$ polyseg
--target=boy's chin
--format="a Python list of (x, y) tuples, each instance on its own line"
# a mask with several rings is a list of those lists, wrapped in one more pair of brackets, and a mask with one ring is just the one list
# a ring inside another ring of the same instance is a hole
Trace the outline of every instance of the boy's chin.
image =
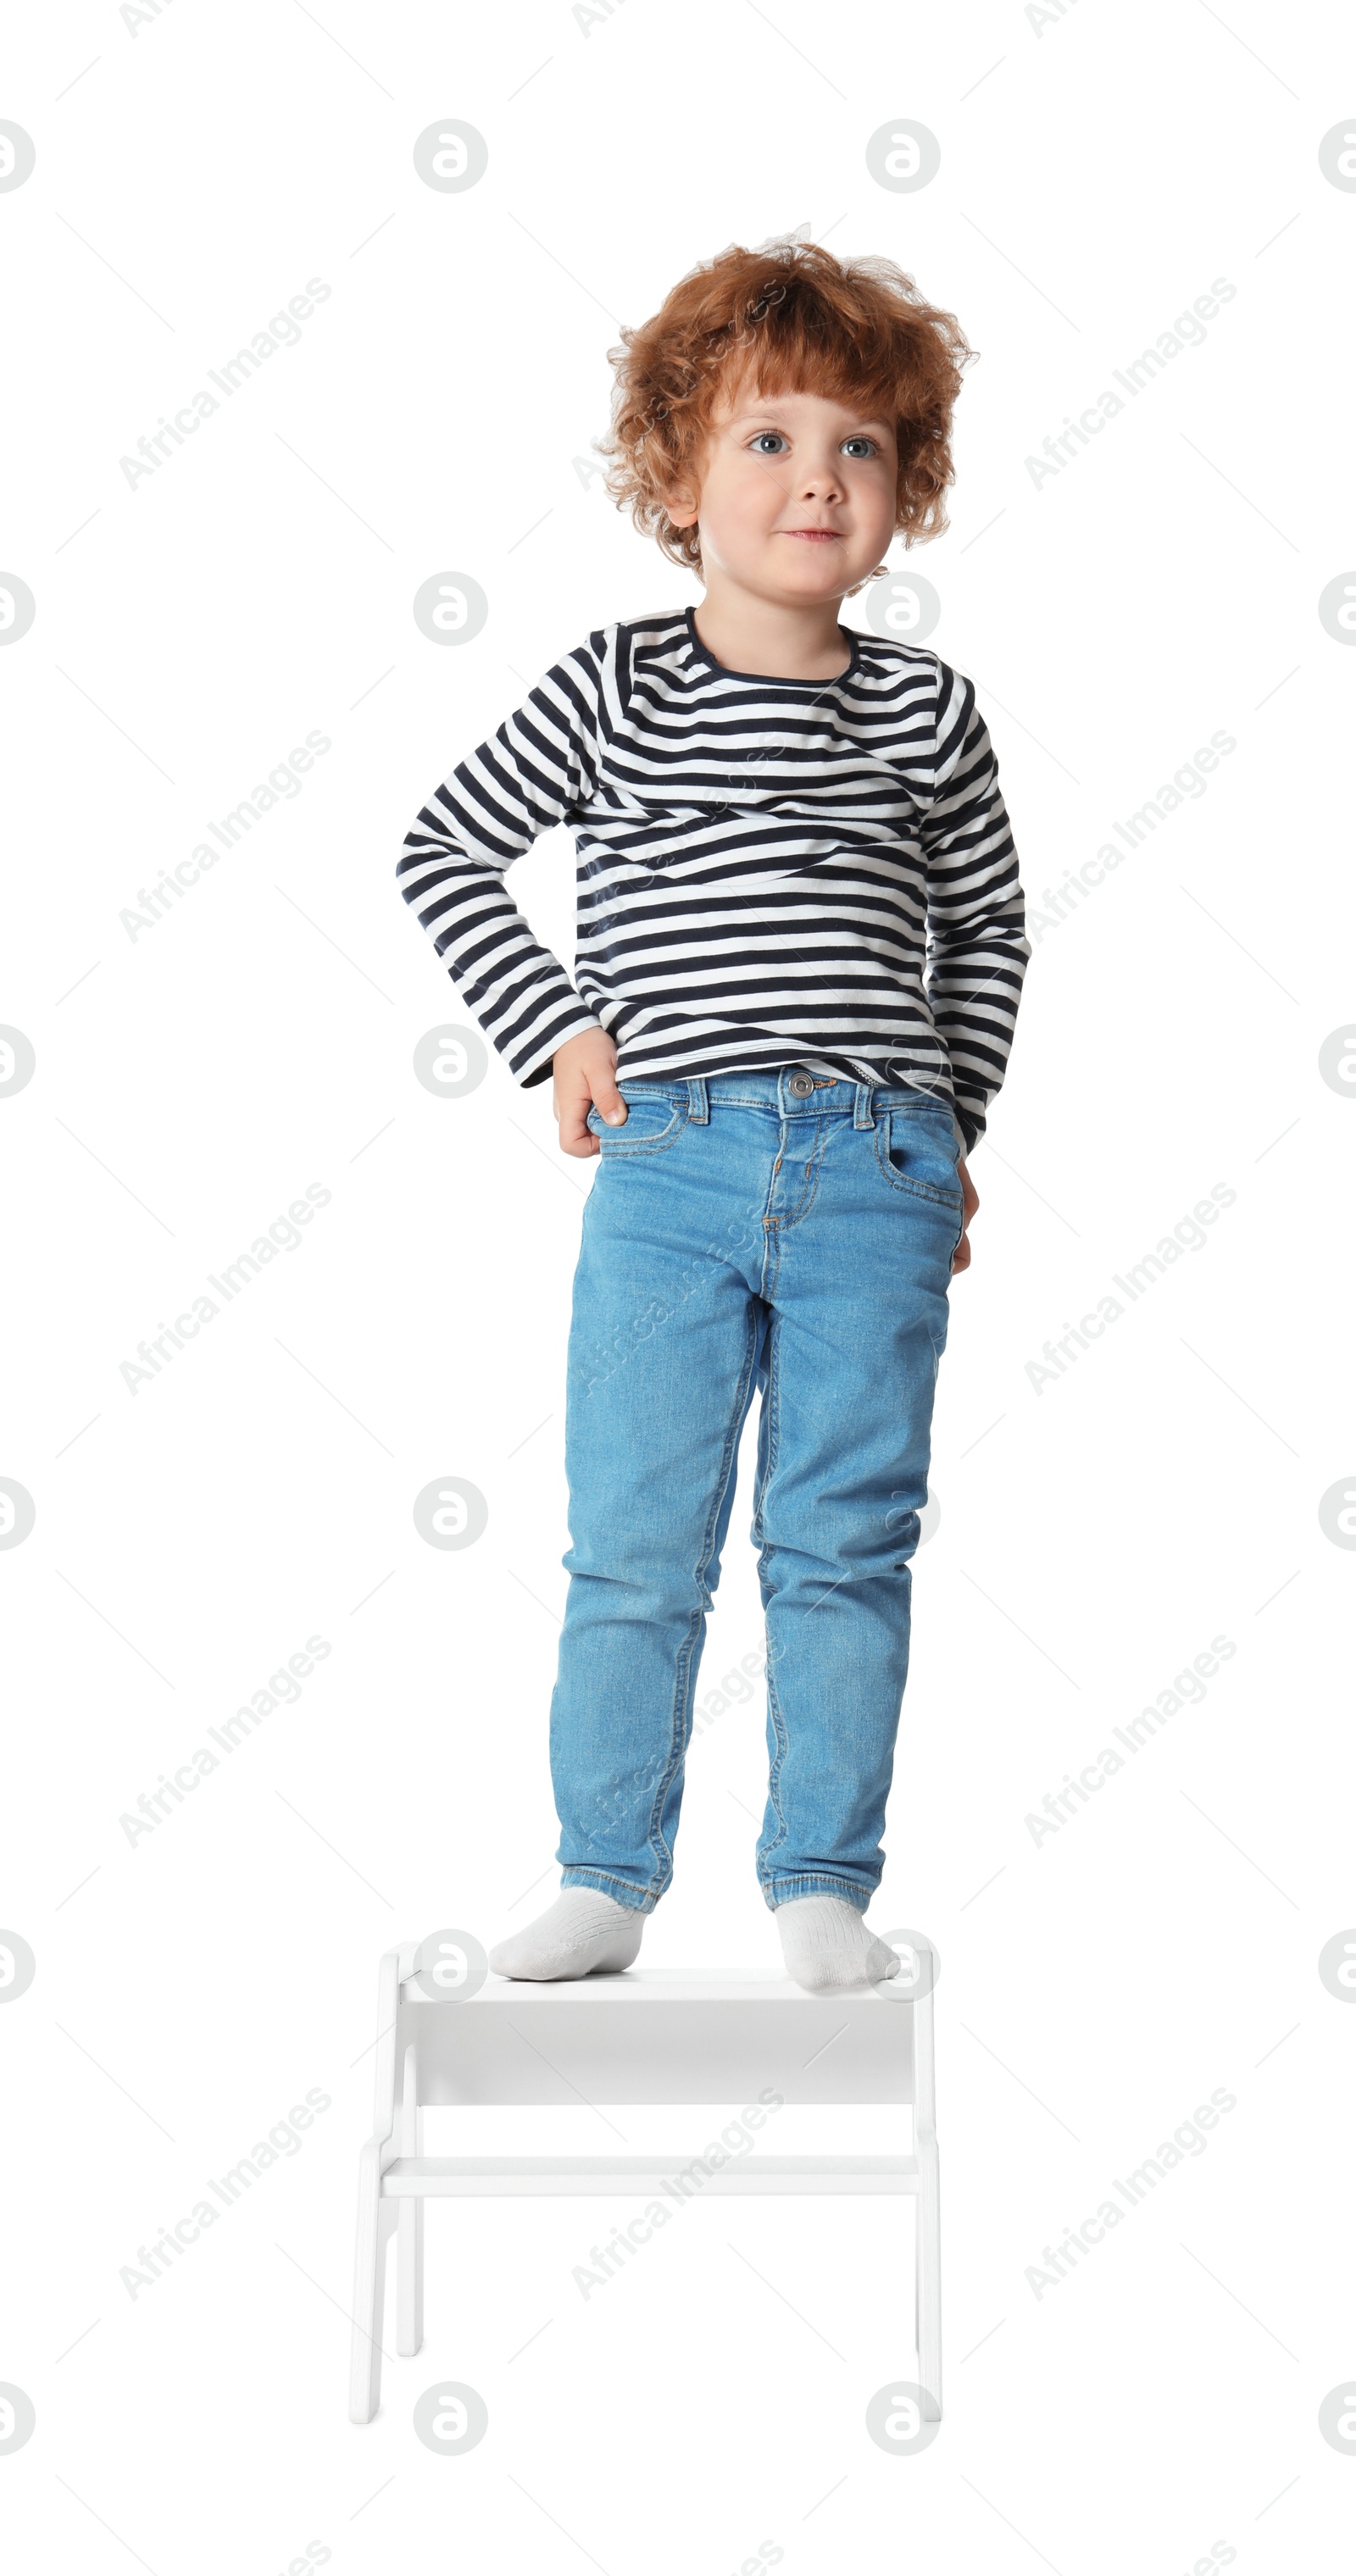
[(841, 596), (852, 583), (867, 576), (854, 573), (840, 547), (825, 548), (798, 546), (793, 541), (768, 563), (766, 578), (770, 587), (782, 593), (790, 602)]

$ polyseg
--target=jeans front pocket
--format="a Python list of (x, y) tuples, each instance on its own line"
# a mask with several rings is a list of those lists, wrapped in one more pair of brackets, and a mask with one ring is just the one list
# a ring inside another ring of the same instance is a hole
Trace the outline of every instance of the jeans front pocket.
[(921, 1097), (918, 1106), (895, 1107), (877, 1115), (875, 1134), (877, 1161), (885, 1178), (893, 1188), (946, 1210), (956, 1220), (956, 1241), (962, 1229), (963, 1194), (957, 1168), (960, 1153), (948, 1108)]
[(629, 1155), (652, 1154), (666, 1150), (676, 1139), (687, 1120), (687, 1093), (660, 1086), (622, 1081), (617, 1086), (629, 1114), (619, 1126), (608, 1125), (594, 1104), (586, 1113), (586, 1126), (599, 1140), (601, 1158), (609, 1160)]

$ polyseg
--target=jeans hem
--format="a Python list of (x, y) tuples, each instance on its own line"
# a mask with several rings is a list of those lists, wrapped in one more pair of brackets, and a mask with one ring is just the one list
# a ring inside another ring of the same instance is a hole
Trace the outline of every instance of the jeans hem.
[(862, 1890), (859, 1884), (822, 1872), (801, 1872), (762, 1883), (765, 1902), (774, 1912), (782, 1905), (800, 1898), (817, 1895), (831, 1896), (847, 1902), (864, 1916), (875, 1890)]
[(654, 1910), (664, 1890), (638, 1891), (633, 1884), (605, 1872), (584, 1867), (569, 1866), (562, 1870), (561, 1890), (571, 1887), (586, 1887), (611, 1897), (615, 1901), (639, 1913), (648, 1913)]

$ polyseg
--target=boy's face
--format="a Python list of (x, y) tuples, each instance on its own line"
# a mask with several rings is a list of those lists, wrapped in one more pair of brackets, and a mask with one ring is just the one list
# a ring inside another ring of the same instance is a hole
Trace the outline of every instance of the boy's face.
[(714, 414), (698, 465), (700, 490), (675, 493), (666, 506), (675, 526), (699, 526), (704, 576), (722, 575), (762, 598), (790, 603), (840, 597), (875, 570), (889, 546), (895, 528), (897, 449), (892, 423), (847, 403), (802, 391), (765, 397), (747, 380), (726, 392)]

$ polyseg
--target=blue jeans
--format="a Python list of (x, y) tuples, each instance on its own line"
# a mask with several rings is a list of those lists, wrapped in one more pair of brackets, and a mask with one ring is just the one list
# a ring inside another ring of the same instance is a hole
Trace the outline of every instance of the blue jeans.
[(697, 1675), (733, 1499), (737, 1447), (756, 1384), (761, 1397), (753, 1526), (766, 1627), (768, 1797), (755, 1862), (768, 1907), (824, 1892), (865, 1911), (883, 1873), (881, 1838), (909, 1657), (911, 1567), (926, 1497), (935, 1378), (947, 1335), (951, 1259), (963, 1226), (958, 1144), (947, 1104), (915, 1088), (826, 1079), (793, 1065), (761, 1072), (619, 1083), (629, 1116), (615, 1129), (589, 1109), (601, 1156), (584, 1212), (567, 1363), (568, 1595), (549, 1723), (563, 1886), (594, 1888), (645, 1914), (670, 1885)]

